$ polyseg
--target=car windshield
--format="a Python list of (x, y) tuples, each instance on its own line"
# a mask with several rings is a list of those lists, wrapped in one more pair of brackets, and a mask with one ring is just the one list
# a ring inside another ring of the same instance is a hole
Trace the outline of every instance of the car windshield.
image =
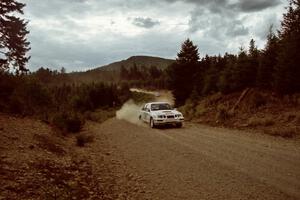
[(170, 105), (166, 103), (162, 104), (151, 104), (151, 109), (152, 111), (163, 110), (172, 110), (172, 109), (171, 105)]

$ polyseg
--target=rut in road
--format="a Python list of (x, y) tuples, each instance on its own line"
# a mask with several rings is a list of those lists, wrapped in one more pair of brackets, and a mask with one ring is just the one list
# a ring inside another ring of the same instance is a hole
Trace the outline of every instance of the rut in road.
[(282, 139), (269, 136), (217, 128), (213, 128), (189, 123), (183, 129), (151, 129), (145, 125), (137, 126), (122, 120), (110, 119), (101, 125), (97, 126), (95, 131), (106, 135), (109, 144), (112, 148), (114, 159), (123, 159), (128, 170), (138, 174), (142, 179), (147, 191), (141, 198), (146, 199), (300, 199), (300, 148), (299, 141)]

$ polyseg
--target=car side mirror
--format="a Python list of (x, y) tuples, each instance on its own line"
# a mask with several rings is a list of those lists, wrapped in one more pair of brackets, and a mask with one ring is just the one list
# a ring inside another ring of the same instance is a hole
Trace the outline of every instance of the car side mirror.
[(148, 107), (147, 112), (150, 112), (150, 109)]
[(172, 109), (176, 111), (177, 111), (177, 108)]

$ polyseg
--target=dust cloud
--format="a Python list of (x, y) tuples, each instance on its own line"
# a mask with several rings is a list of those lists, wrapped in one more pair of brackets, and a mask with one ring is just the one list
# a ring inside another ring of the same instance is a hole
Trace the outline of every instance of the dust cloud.
[(139, 115), (140, 109), (142, 105), (138, 105), (131, 99), (126, 102), (125, 102), (121, 108), (121, 109), (116, 112), (116, 118), (119, 119), (125, 120), (132, 123), (136, 124), (141, 125), (141, 121), (139, 119)]
[(167, 90), (152, 91), (148, 90), (141, 89), (135, 88), (131, 88), (130, 91), (134, 92), (138, 92), (147, 94), (151, 94), (151, 95), (155, 96), (155, 101), (158, 102), (167, 102), (171, 104), (172, 105), (174, 105), (175, 102), (174, 99), (172, 92)]
[[(121, 108), (121, 109), (116, 112), (116, 118), (119, 119), (125, 120), (129, 122), (135, 124), (140, 125), (144, 124), (139, 120), (139, 115), (141, 107), (142, 107), (143, 103), (140, 104), (137, 104), (131, 99), (126, 102), (125, 102)], [(135, 88), (131, 88), (130, 91), (134, 92), (138, 92), (142, 93), (149, 94), (153, 95), (155, 98), (154, 102), (167, 102), (171, 104), (172, 105), (174, 105), (174, 99), (172, 94), (171, 91), (151, 91), (140, 89)], [(144, 103), (148, 103), (146, 102), (145, 102)]]

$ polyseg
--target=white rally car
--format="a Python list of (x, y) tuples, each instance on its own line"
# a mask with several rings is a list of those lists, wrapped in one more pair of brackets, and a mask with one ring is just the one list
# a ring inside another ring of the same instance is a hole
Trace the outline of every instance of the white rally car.
[(177, 111), (177, 110), (172, 108), (172, 107), (169, 103), (163, 102), (154, 102), (150, 103), (146, 103), (142, 108), (139, 115), (139, 119), (144, 121), (145, 122), (149, 123), (151, 128), (155, 128), (156, 126), (168, 124), (173, 124), (177, 126), (175, 127), (182, 127), (183, 121), (184, 123), (184, 118), (181, 112)]

